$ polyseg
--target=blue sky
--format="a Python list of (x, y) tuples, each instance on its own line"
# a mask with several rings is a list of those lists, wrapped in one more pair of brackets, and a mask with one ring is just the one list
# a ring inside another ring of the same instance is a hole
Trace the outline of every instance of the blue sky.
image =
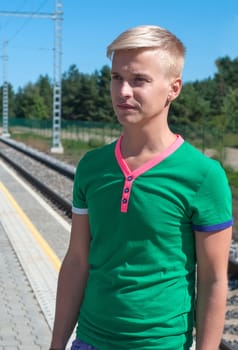
[[(62, 72), (66, 72), (71, 64), (76, 64), (80, 72), (90, 74), (101, 69), (103, 65), (110, 63), (105, 54), (106, 46), (122, 31), (130, 27), (143, 24), (155, 24), (167, 28), (176, 34), (185, 44), (187, 51), (184, 73), (184, 82), (200, 80), (213, 76), (216, 71), (215, 59), (228, 55), (232, 59), (238, 57), (238, 0), (232, 0), (131, 0), (63, 0), (63, 13), (64, 11), (62, 49)], [(40, 74), (47, 74), (53, 79), (53, 20), (39, 18), (35, 19), (7, 16), (0, 16), (0, 54), (2, 58), (2, 47), (4, 41), (8, 41), (8, 69), (7, 73), (8, 79), (15, 89), (22, 87), (30, 81), (35, 82)], [(0, 11), (9, 11), (54, 13), (54, 0), (0, 0)], [(3, 65), (0, 59), (0, 85), (2, 85)]]

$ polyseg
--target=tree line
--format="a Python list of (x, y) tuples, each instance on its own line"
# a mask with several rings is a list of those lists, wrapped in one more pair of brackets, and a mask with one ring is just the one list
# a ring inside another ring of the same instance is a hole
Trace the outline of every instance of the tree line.
[[(229, 130), (234, 132), (238, 130), (238, 58), (232, 59), (227, 56), (215, 60), (217, 71), (214, 76), (200, 81), (186, 82), (178, 99), (173, 102), (170, 111), (170, 122), (179, 125), (189, 125), (192, 123), (207, 124)], [(109, 89), (110, 81), (110, 67), (106, 65), (99, 71), (89, 74), (81, 73), (74, 63), (68, 70), (62, 74), (62, 119), (78, 121), (87, 121), (114, 122), (116, 118), (111, 105), (110, 93)], [(9, 113), (10, 117), (21, 118), (27, 118), (52, 119), (53, 91), (53, 82), (47, 75), (43, 76), (41, 75), (35, 83), (30, 82), (23, 87), (19, 87), (16, 93), (10, 83), (9, 86)], [(3, 87), (1, 87), (0, 96), (0, 113), (2, 116), (2, 93)]]

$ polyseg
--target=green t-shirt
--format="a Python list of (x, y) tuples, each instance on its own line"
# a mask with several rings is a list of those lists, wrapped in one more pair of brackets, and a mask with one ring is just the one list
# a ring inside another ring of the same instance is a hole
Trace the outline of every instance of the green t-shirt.
[(222, 229), (232, 225), (231, 193), (225, 174), (219, 163), (205, 156), (178, 136), (177, 141), (161, 154), (134, 171), (130, 171), (120, 153), (120, 139), (113, 143), (87, 153), (78, 164), (75, 179), (73, 195), (73, 212), (80, 215), (88, 213), (92, 239), (89, 257), (90, 269), (88, 281), (78, 320), (77, 337), (101, 350), (122, 350), (126, 349), (151, 350), (177, 350), (188, 349), (192, 342), (196, 256), (194, 244), (194, 230), (207, 232)]

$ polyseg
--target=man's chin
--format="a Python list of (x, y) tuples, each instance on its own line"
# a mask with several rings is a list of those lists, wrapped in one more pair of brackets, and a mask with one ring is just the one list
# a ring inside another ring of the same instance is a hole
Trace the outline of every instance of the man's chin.
[(129, 114), (119, 114), (117, 117), (119, 123), (123, 125), (134, 124), (136, 124), (141, 121), (141, 117), (138, 117), (140, 116), (133, 114), (135, 115)]

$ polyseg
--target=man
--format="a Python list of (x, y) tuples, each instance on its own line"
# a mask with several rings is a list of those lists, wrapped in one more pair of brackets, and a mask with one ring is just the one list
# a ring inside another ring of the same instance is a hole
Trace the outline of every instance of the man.
[(113, 107), (119, 122), (123, 127), (122, 136), (113, 143), (87, 153), (78, 164), (74, 186), (72, 227), (70, 244), (60, 272), (57, 295), (56, 312), (51, 349), (60, 350), (64, 349), (77, 321), (78, 325), (76, 336), (72, 349), (121, 350), (127, 349), (150, 350), (188, 350), (192, 344), (193, 337), (195, 294), (196, 289), (196, 350), (217, 350), (223, 330), (227, 288), (227, 266), (231, 236), (232, 215), (231, 210), (231, 194), (224, 171), (217, 162), (208, 158), (171, 131), (168, 125), (168, 113), (171, 102), (179, 96), (182, 86), (182, 73), (185, 49), (181, 41), (168, 31), (156, 26), (139, 26), (123, 33), (109, 45), (107, 55), (112, 58), (111, 81), (111, 95)]

